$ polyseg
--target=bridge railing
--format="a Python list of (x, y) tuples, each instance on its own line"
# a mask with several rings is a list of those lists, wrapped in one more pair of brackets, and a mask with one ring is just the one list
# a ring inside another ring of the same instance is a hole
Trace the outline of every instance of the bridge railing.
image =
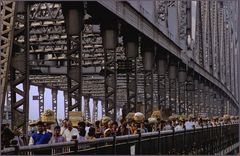
[(1, 151), (1, 154), (8, 155), (34, 155), (53, 154), (51, 155), (62, 154), (92, 154), (90, 155), (97, 154), (103, 155), (108, 154), (119, 154), (123, 155), (136, 154), (199, 154), (213, 154), (223, 150), (232, 145), (238, 143), (239, 137), (239, 124), (229, 124), (227, 125), (219, 125), (215, 127), (206, 127), (208, 126), (194, 128), (189, 130), (184, 130), (176, 131), (172, 130), (156, 132), (144, 133), (139, 133), (135, 135), (115, 136), (106, 138), (102, 138), (91, 141), (73, 142), (50, 144), (27, 146), (17, 147), (19, 146), (12, 147)]

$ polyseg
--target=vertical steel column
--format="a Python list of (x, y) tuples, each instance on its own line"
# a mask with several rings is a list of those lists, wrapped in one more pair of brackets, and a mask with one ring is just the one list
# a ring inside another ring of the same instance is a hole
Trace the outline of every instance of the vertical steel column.
[(11, 58), (13, 38), (14, 21), (15, 9), (15, 5), (16, 3), (12, 1), (2, 1), (1, 5), (1, 9), (0, 20), (1, 18), (0, 31), (1, 38), (0, 51), (1, 54), (0, 61), (0, 107), (1, 112), (0, 110), (1, 115), (0, 118), (0, 122), (2, 122), (2, 115), (4, 110), (5, 96), (7, 91), (8, 83), (8, 77), (10, 64)]
[[(29, 69), (28, 65), (29, 41), (29, 19), (30, 7), (28, 3), (20, 2), (18, 2), (17, 6), (17, 10), (15, 18), (14, 33), (14, 38), (12, 51), (11, 68), (10, 73), (11, 95), (12, 99), (11, 100), (12, 124), (12, 126), (21, 127), (23, 127), (23, 134), (27, 134), (28, 127), (29, 107)], [(16, 99), (17, 94), (21, 96), (21, 99), (19, 100)], [(18, 88), (21, 83), (22, 85), (22, 89)], [(20, 28), (19, 26), (20, 24), (24, 25), (24, 26)]]
[(65, 118), (68, 118), (68, 92), (66, 91), (64, 91), (64, 114)]
[(199, 111), (200, 108), (199, 105), (200, 105), (199, 100), (200, 91), (198, 90), (200, 90), (199, 87), (198, 79), (196, 76), (196, 79), (194, 81), (194, 108), (193, 115), (195, 116), (199, 116), (200, 109)]
[(205, 82), (204, 87), (204, 114), (207, 115), (209, 114), (209, 87), (207, 82)]
[(90, 106), (89, 108), (90, 96), (88, 95), (86, 96), (84, 96), (84, 112), (86, 121), (90, 121), (90, 117), (91, 119), (90, 114)]
[(98, 120), (98, 99), (97, 98), (93, 98), (93, 111), (92, 115), (93, 113), (92, 118), (92, 122), (94, 122)]
[(109, 23), (105, 21), (106, 23), (101, 24), (101, 31), (103, 38), (103, 43), (105, 52), (104, 53), (104, 75), (105, 79), (104, 83), (105, 89), (105, 96), (104, 100), (105, 104), (105, 115), (109, 116), (114, 120), (116, 120), (116, 102), (117, 86), (117, 81), (116, 52), (117, 42), (118, 44), (117, 22), (112, 20), (111, 23)]
[(204, 111), (204, 84), (202, 80), (200, 78), (199, 92), (199, 112), (201, 113), (198, 113), (202, 115)]
[(136, 112), (137, 96), (137, 67), (136, 63), (137, 59), (139, 46), (138, 41), (138, 35), (136, 34), (128, 34), (130, 33), (128, 30), (127, 33), (125, 35), (126, 38), (124, 38), (125, 46), (124, 44), (126, 51), (127, 61), (131, 62), (131, 65), (132, 69), (127, 71), (127, 109), (126, 113), (131, 112)]
[(166, 88), (165, 84), (166, 84), (165, 80), (166, 68), (166, 57), (165, 59), (163, 58), (159, 58), (158, 63), (158, 103), (159, 101), (158, 107), (159, 111), (161, 108), (166, 106)]
[(179, 62), (178, 73), (178, 111), (176, 111), (180, 114), (185, 114), (186, 110), (185, 105), (186, 101), (185, 103), (185, 84), (187, 75), (186, 74), (186, 66), (184, 64), (180, 63)]
[(176, 60), (173, 59), (175, 58), (170, 58), (169, 71), (169, 76), (168, 74), (169, 78), (169, 104), (170, 108), (172, 111), (173, 112), (176, 114), (177, 107), (176, 98), (176, 62), (175, 64)]
[(54, 88), (52, 88), (52, 109), (54, 112), (55, 117), (57, 120), (57, 101), (58, 103), (57, 98), (58, 90)]
[[(63, 8), (63, 12), (65, 17), (67, 34), (67, 50), (68, 48), (67, 57), (67, 70), (68, 102), (68, 111), (73, 111), (76, 107), (78, 111), (81, 111), (82, 105), (82, 40), (83, 18), (83, 2), (79, 2), (79, 5), (68, 4), (67, 2), (62, 4)], [(75, 102), (73, 105), (72, 100), (74, 98), (75, 98)]]
[(41, 116), (44, 111), (44, 97), (45, 87), (41, 85), (42, 86), (38, 86), (38, 90), (39, 96), (38, 98), (39, 102), (39, 119), (41, 119)]
[(187, 77), (186, 91), (187, 93), (187, 99), (186, 103), (187, 101), (187, 106), (186, 115), (192, 114), (193, 112), (193, 102), (192, 93), (194, 88), (193, 87), (193, 78), (191, 70)]
[(154, 58), (153, 47), (151, 47), (151, 43), (147, 40), (144, 39), (142, 43), (143, 51), (143, 56), (144, 74), (144, 112), (146, 117), (150, 117), (151, 114), (153, 110), (153, 81), (154, 63)]
[(211, 117), (213, 116), (213, 105), (212, 101), (213, 97), (213, 91), (211, 85), (209, 87), (209, 104), (208, 102), (209, 107), (209, 111), (208, 116)]

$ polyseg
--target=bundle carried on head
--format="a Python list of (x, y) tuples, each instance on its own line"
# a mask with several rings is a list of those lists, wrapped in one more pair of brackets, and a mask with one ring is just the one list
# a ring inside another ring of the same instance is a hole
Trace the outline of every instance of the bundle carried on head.
[(213, 116), (213, 120), (218, 120), (220, 118), (217, 116)]
[(171, 115), (171, 117), (170, 115), (168, 119), (172, 121), (175, 121), (176, 119), (177, 118), (173, 115)]
[(41, 116), (41, 120), (42, 122), (51, 124), (55, 123), (55, 119), (54, 112), (51, 110), (49, 109), (45, 111)]
[(134, 114), (134, 120), (138, 123), (144, 122), (145, 117), (143, 113), (139, 112), (138, 112)]
[(79, 122), (84, 122), (84, 116), (83, 112), (79, 111), (70, 111), (69, 114), (69, 120), (73, 123), (71, 124), (75, 127), (77, 127)]
[(235, 120), (235, 116), (230, 116), (231, 121), (232, 120)]
[(230, 115), (226, 114), (223, 116), (224, 120), (230, 120)]
[(191, 113), (188, 117), (188, 120), (190, 120), (194, 119), (194, 115), (192, 114)]
[(111, 118), (107, 116), (103, 116), (101, 121), (103, 125), (104, 124), (107, 124), (111, 119)]
[(162, 115), (160, 110), (156, 111), (153, 111), (152, 116), (151, 114), (151, 118), (162, 119)]
[(131, 112), (127, 114), (126, 117), (126, 121), (129, 122), (133, 121), (134, 119), (134, 117), (135, 113), (133, 112)]
[(186, 115), (183, 114), (179, 116), (179, 120), (181, 121), (185, 121), (186, 119)]
[(152, 117), (150, 118), (148, 118), (149, 125), (150, 124), (157, 124), (158, 122), (156, 118)]

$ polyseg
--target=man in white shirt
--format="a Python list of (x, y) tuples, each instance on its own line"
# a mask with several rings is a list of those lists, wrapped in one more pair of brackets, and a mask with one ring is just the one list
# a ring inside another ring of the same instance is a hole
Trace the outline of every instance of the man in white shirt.
[(62, 125), (60, 134), (63, 135), (63, 133), (67, 128), (67, 123), (68, 119), (64, 119), (62, 122)]
[(72, 127), (72, 125), (71, 121), (68, 121), (67, 124), (67, 129), (64, 131), (62, 136), (67, 140), (65, 141), (70, 141), (74, 139), (77, 139), (78, 141), (79, 137), (79, 133), (77, 129)]

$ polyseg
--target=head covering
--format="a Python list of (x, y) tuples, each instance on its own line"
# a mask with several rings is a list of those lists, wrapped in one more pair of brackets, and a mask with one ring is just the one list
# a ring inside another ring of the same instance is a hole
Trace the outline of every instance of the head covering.
[(138, 123), (144, 122), (145, 117), (143, 113), (139, 112), (138, 112), (134, 114), (134, 120)]
[(102, 120), (101, 120), (103, 124), (107, 124), (111, 119), (111, 118), (107, 116), (103, 116)]
[(156, 111), (153, 111), (152, 115), (151, 116), (152, 118), (161, 119), (162, 119), (162, 115), (160, 110)]
[(135, 113), (133, 112), (131, 112), (127, 114), (126, 118), (127, 122), (130, 122), (134, 120), (134, 117)]
[(152, 117), (150, 118), (148, 118), (148, 122), (151, 124), (155, 124), (158, 123), (157, 119)]

